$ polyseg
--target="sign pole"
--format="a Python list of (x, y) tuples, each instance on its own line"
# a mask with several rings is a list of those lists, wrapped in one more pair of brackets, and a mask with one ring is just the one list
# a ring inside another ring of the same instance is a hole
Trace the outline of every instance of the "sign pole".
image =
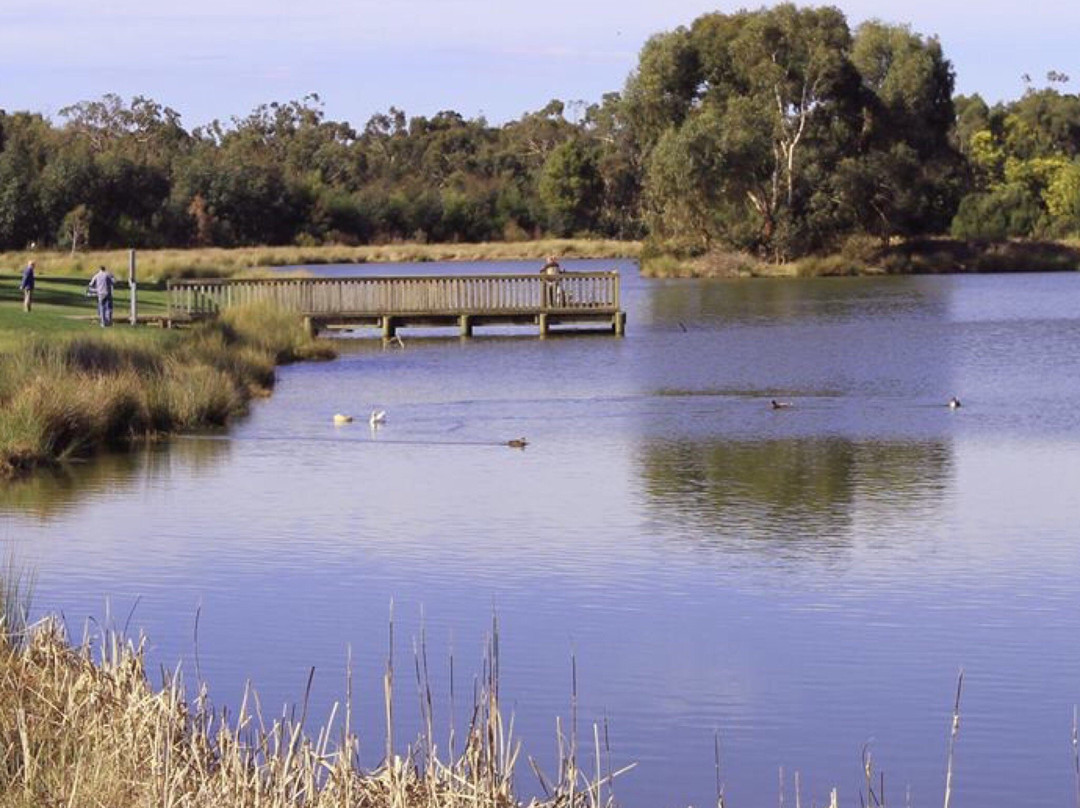
[(135, 249), (129, 249), (128, 281), (130, 290), (130, 324), (134, 327), (137, 323), (137, 288), (136, 265), (136, 253)]

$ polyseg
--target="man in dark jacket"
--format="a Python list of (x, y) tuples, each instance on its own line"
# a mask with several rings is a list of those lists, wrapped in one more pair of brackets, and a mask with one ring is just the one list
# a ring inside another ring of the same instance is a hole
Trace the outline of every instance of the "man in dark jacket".
[(28, 313), (32, 310), (32, 303), (33, 293), (35, 286), (35, 263), (31, 259), (22, 272), (22, 276), (20, 285), (20, 289), (23, 293), (24, 311)]
[(87, 296), (97, 296), (100, 323), (102, 327), (112, 326), (114, 276), (106, 270), (105, 266), (100, 266), (98, 270), (90, 280), (87, 290)]

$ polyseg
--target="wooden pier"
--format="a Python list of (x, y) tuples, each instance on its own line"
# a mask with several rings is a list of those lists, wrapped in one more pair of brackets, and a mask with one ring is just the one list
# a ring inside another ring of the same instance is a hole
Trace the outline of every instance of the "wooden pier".
[(463, 337), (471, 336), (475, 327), (491, 325), (534, 325), (544, 337), (555, 327), (567, 325), (595, 326), (621, 336), (625, 329), (625, 314), (620, 307), (620, 279), (617, 271), (599, 272), (564, 272), (557, 275), (412, 276), (382, 277), (170, 280), (167, 285), (168, 317), (171, 322), (211, 317), (228, 307), (264, 301), (302, 315), (310, 332), (368, 326), (380, 329), (383, 339), (391, 339), (400, 327), (455, 326)]

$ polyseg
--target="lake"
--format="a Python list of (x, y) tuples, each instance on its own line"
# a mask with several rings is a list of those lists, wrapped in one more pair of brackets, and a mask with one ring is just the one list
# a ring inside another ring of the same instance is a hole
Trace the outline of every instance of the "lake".
[[(620, 269), (628, 334), (536, 337), (535, 329), (479, 330), (472, 341), (445, 332), (402, 332), (404, 347), (384, 347), (378, 339), (341, 339), (339, 360), (280, 368), (277, 390), (225, 433), (192, 436), (83, 464), (0, 490), (0, 549), (36, 572), (35, 612), (62, 612), (74, 636), (107, 624), (149, 634), (152, 669), (177, 665), (207, 681), (215, 704), (236, 706), (250, 678), (269, 716), (300, 700), (313, 666), (312, 714), (320, 721), (343, 694), (351, 654), (364, 765), (377, 766), (383, 749), (382, 682), (393, 614), (399, 751), (419, 732), (413, 648), (425, 636), (441, 749), (452, 721), (460, 732), (494, 618), (498, 620), (503, 704), (527, 753), (549, 772), (554, 766), (556, 717), (569, 724), (574, 676), (581, 743), (591, 748), (594, 723), (609, 739), (611, 765), (638, 764), (615, 782), (615, 799), (630, 808), (716, 804), (715, 742), (728, 805), (761, 805), (777, 800), (782, 778), (789, 805), (798, 771), (804, 804), (824, 804), (835, 786), (844, 805), (858, 805), (866, 747), (896, 804), (940, 805), (957, 673), (965, 670), (952, 805), (1061, 806), (1074, 800), (1071, 733), (1080, 675), (1080, 274), (727, 281), (646, 280), (631, 262), (566, 261), (568, 269)], [(532, 272), (533, 263), (314, 268), (320, 274)], [(520, 793), (535, 793), (537, 780), (523, 761), (516, 776)], [(366, 422), (372, 408), (386, 409), (388, 422), (374, 433)], [(357, 416), (348, 427), (331, 423), (338, 412)], [(457, 700), (450, 710), (450, 658)], [(504, 443), (525, 436), (525, 451)]]

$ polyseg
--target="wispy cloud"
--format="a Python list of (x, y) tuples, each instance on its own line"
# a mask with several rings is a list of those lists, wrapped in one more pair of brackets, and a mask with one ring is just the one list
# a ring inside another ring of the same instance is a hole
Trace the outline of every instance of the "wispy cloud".
[[(50, 109), (107, 92), (141, 92), (176, 107), (196, 122), (243, 113), (250, 100), (281, 99), (316, 90), (345, 118), (361, 119), (390, 104), (427, 109), (487, 110), (494, 119), (515, 116), (554, 97), (597, 99), (602, 92), (621, 88), (647, 36), (690, 22), (704, 12), (759, 5), (725, 0), (665, 0), (662, 4), (617, 0), (357, 0), (96, 0), (0, 0), (0, 71), (5, 77), (5, 94), (0, 103), (8, 108)], [(841, 0), (852, 25), (871, 18), (910, 23), (917, 32), (940, 35), (965, 92), (978, 91), (995, 98), (1019, 92), (1018, 77), (1025, 72), (1039, 75), (1049, 68), (1077, 72), (1071, 39), (1080, 21), (1080, 3), (1070, 0), (1034, 0), (1026, 4), (986, 0), (974, 12), (968, 0), (910, 0), (902, 6), (888, 0)]]

